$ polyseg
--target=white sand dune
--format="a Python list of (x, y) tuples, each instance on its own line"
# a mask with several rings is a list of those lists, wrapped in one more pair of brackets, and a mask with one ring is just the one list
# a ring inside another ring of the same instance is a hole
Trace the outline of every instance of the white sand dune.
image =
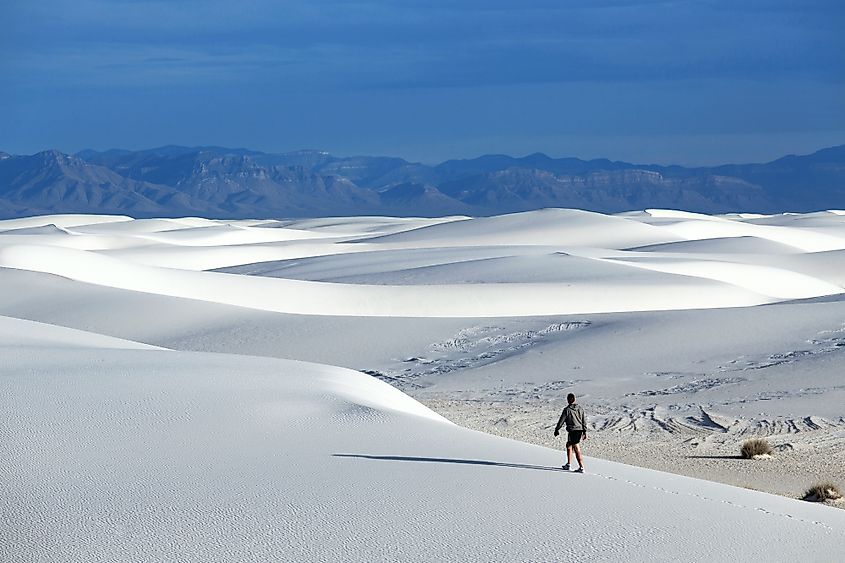
[[(49, 216), (0, 222), (0, 484), (0, 561), (374, 561), (378, 560), (601, 561), (637, 560), (833, 561), (845, 538), (845, 512), (783, 497), (588, 458), (587, 476), (560, 472), (561, 452), (467, 430), (449, 422), (398, 389), (428, 401), (462, 401), (494, 428), (525, 439), (550, 432), (562, 394), (574, 388), (588, 405), (592, 428), (628, 441), (643, 430), (651, 440), (670, 432), (696, 455), (717, 441), (729, 448), (756, 428), (796, 450), (795, 464), (825, 451), (822, 468), (835, 474), (845, 420), (841, 367), (845, 299), (845, 214), (707, 216), (662, 210), (607, 216), (567, 209), (476, 219), (325, 218), (296, 221), (133, 220), (127, 217)], [(810, 484), (791, 476), (785, 495)], [(384, 381), (350, 369), (291, 360), (308, 360), (365, 370)], [(727, 482), (748, 484), (744, 467)]]
[(280, 227), (317, 232), (334, 236), (366, 236), (391, 234), (441, 224), (471, 219), (463, 215), (437, 218), (351, 217), (304, 219), (288, 221), (279, 221), (265, 222), (259, 226)]
[(838, 294), (843, 292), (843, 287), (803, 274), (767, 266), (731, 263), (703, 260), (691, 260), (667, 258), (654, 258), (650, 259), (632, 258), (628, 260), (613, 260), (613, 262), (656, 271), (703, 278), (726, 283), (775, 299), (798, 299)]
[(184, 229), (221, 226), (221, 222), (202, 218), (186, 217), (174, 219), (135, 219), (128, 223), (118, 222), (103, 222), (75, 225), (73, 229), (77, 233), (112, 235), (131, 234), (136, 235), (152, 233), (160, 233)]
[(82, 225), (89, 225), (107, 223), (137, 222), (132, 218), (127, 216), (107, 215), (63, 214), (54, 215), (36, 216), (12, 219), (0, 220), (0, 231), (45, 226), (52, 224), (62, 228), (74, 227)]
[(159, 232), (146, 235), (149, 240), (165, 244), (189, 246), (221, 246), (264, 243), (306, 239), (325, 238), (325, 235), (302, 230), (279, 228), (274, 229), (245, 227), (229, 225), (216, 225)]
[[(51, 229), (50, 232), (44, 232), (40, 234), (32, 234), (28, 233), (18, 234), (17, 230), (0, 233), (0, 245), (7, 246), (17, 244), (38, 244), (72, 249), (83, 250), (104, 251), (147, 246), (151, 242), (141, 238), (122, 235), (118, 236), (112, 235), (86, 235), (75, 233), (68, 229)], [(45, 227), (38, 227), (38, 229), (45, 229)]]
[(0, 246), (0, 266), (49, 273), (93, 284), (271, 311), (301, 314), (371, 316), (446, 317), (524, 316), (575, 313), (745, 306), (771, 302), (771, 298), (729, 285), (688, 276), (678, 276), (663, 283), (633, 283), (627, 279), (589, 279), (565, 284), (545, 283), (385, 286), (327, 283), (207, 272), (185, 271), (132, 264), (94, 253), (57, 247), (30, 245)]
[(142, 349), (160, 349), (160, 348), (141, 343), (88, 332), (20, 319), (0, 316), (0, 346), (6, 354), (10, 353), (14, 350), (21, 350), (25, 353), (32, 354), (35, 349), (44, 347), (57, 348), (65, 348)]
[(845, 250), (840, 250), (792, 255), (779, 258), (777, 267), (803, 273), (827, 281), (840, 287), (845, 287)]
[(258, 263), (221, 269), (222, 272), (255, 275), (278, 278), (365, 284), (370, 283), (382, 285), (423, 285), (485, 283), (575, 283), (587, 280), (597, 282), (624, 279), (659, 282), (660, 277), (632, 268), (586, 257), (571, 256), (554, 247), (526, 246), (461, 247), (381, 250)]
[[(838, 266), (820, 268), (816, 260), (797, 261), (801, 248), (828, 248), (844, 238), (793, 227), (749, 224), (726, 218), (701, 219), (698, 215), (651, 211), (640, 215), (610, 216), (571, 210), (547, 210), (481, 219), (454, 218), (434, 224), (421, 220), (330, 219), (269, 227), (210, 225), (208, 220), (148, 220), (137, 228), (134, 221), (92, 221), (93, 227), (76, 224), (74, 233), (0, 234), (0, 262), (2, 266), (49, 273), (99, 285), (287, 313), (327, 315), (449, 317), (518, 316), (748, 306), (780, 300), (841, 294)], [(734, 238), (747, 252), (721, 252)], [(749, 254), (747, 231), (753, 231), (759, 252)], [(249, 276), (201, 272), (212, 268)], [(640, 222), (655, 218), (663, 222), (653, 225)], [(788, 268), (777, 267), (780, 259), (787, 259)], [(823, 280), (812, 276), (821, 271)]]
[[(722, 217), (700, 213), (668, 209), (647, 209), (639, 215), (663, 219), (700, 220), (721, 222), (726, 220)], [(759, 215), (754, 215), (752, 216), (756, 217)]]
[(4, 232), (7, 234), (12, 230), (14, 235), (56, 235), (61, 236), (69, 234), (69, 231), (54, 224), (31, 227), (24, 227), (16, 229), (11, 229)]
[(738, 237), (724, 237), (690, 240), (632, 248), (631, 251), (647, 252), (705, 254), (774, 254), (778, 255), (803, 253), (803, 251), (795, 247), (765, 239), (752, 236), (742, 236)]
[(357, 372), (305, 363), (212, 354), (107, 349), (78, 351), (46, 347), (35, 359), (18, 356), (0, 366), (4, 456), (0, 473), (6, 494), (0, 497), (2, 552), (5, 561), (137, 561), (486, 560), (614, 561), (642, 557), (651, 560), (699, 560), (705, 551), (709, 560), (782, 560), (829, 561), (845, 538), (845, 512), (760, 493), (591, 459), (588, 476), (560, 472), (560, 453), (455, 427), (387, 385)]
[(657, 221), (651, 221), (644, 217), (636, 218), (648, 224), (651, 223), (663, 230), (682, 239), (693, 240), (749, 236), (768, 240), (797, 248), (803, 251), (812, 252), (845, 249), (845, 232), (840, 224), (825, 231), (819, 229), (803, 227), (799, 222), (792, 221), (781, 216), (774, 220), (770, 218), (764, 225), (754, 219), (746, 220), (729, 220), (717, 217), (687, 219), (681, 218), (676, 221), (667, 222), (664, 215), (657, 215)]
[(344, 252), (360, 252), (368, 249), (361, 247), (342, 246), (333, 242), (318, 242), (294, 241), (269, 244), (257, 244), (210, 246), (197, 246), (152, 244), (116, 249), (104, 249), (102, 254), (124, 261), (144, 265), (195, 271), (220, 269), (250, 264), (328, 255)]
[(530, 245), (591, 246), (609, 248), (621, 248), (676, 241), (684, 238), (651, 226), (619, 217), (577, 210), (556, 209), (536, 211), (445, 223), (389, 235), (368, 239), (367, 242), (406, 247), (520, 245)]

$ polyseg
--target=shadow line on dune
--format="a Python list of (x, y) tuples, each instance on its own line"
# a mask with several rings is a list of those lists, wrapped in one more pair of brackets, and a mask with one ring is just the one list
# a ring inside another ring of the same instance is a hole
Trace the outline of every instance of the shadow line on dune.
[(424, 457), (389, 455), (351, 454), (332, 454), (332, 457), (365, 459), (385, 461), (436, 463), (488, 466), (535, 470), (565, 472), (561, 467), (555, 467), (527, 464), (500, 462), (485, 460), (450, 458)]

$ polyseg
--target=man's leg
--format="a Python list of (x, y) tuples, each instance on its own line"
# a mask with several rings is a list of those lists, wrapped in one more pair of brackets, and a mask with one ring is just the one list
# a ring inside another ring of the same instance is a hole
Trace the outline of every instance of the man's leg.
[(566, 448), (567, 456), (567, 460), (566, 464), (568, 467), (571, 463), (571, 460), (573, 448), (573, 446), (567, 444)]
[(579, 467), (583, 469), (584, 465), (580, 448), (580, 444), (576, 444), (571, 448), (574, 449), (574, 450), (576, 458), (579, 464)]

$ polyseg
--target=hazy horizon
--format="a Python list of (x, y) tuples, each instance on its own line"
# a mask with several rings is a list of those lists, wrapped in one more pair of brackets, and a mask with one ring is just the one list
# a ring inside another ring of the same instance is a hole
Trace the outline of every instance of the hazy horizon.
[(499, 151), (448, 157), (434, 160), (426, 160), (410, 158), (400, 154), (358, 153), (341, 154), (316, 147), (303, 147), (286, 150), (265, 150), (257, 147), (206, 143), (194, 145), (186, 145), (175, 143), (169, 143), (153, 146), (132, 148), (111, 146), (112, 147), (85, 147), (75, 150), (64, 150), (59, 147), (46, 147), (28, 152), (14, 152), (0, 148), (0, 152), (16, 155), (31, 155), (50, 150), (57, 150), (65, 154), (73, 155), (88, 150), (103, 152), (113, 150), (135, 152), (149, 151), (171, 146), (191, 148), (213, 147), (234, 150), (247, 150), (270, 154), (279, 154), (312, 151), (317, 152), (324, 152), (336, 158), (353, 158), (358, 156), (400, 158), (412, 163), (433, 166), (451, 160), (470, 160), (484, 156), (501, 155), (517, 158), (521, 158), (540, 153), (553, 159), (566, 158), (576, 158), (587, 161), (599, 159), (643, 165), (677, 166), (688, 167), (703, 167), (733, 164), (747, 164), (766, 163), (791, 155), (803, 156), (812, 154), (820, 150), (845, 145), (845, 137), (826, 145), (802, 151), (783, 152), (770, 157), (753, 160), (732, 160), (688, 163), (672, 161), (642, 160), (620, 158), (610, 155), (597, 154), (588, 157), (576, 154), (550, 154), (544, 151), (535, 151), (519, 153), (507, 153)]
[(384, 2), (340, 4), (329, 1), (251, 2), (48, 0), (37, 3), (11, 2), (0, 7), (3, 18), (0, 102), (0, 146), (12, 153), (32, 153), (50, 146), (69, 153), (85, 148), (152, 147), (166, 144), (244, 146), (272, 153), (314, 147), (336, 154), (387, 154), (427, 163), (492, 153), (608, 158), (632, 162), (692, 165), (766, 161), (842, 143), (845, 138), (845, 50), (845, 4), (831, 1), (718, 2), (665, 4), (642, 0), (567, 3), (534, 0), (527, 2)]

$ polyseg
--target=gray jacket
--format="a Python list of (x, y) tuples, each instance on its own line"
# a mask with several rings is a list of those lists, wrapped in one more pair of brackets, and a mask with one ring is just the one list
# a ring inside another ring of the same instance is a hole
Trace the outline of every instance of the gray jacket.
[(586, 433), (587, 428), (586, 421), (586, 417), (581, 406), (576, 403), (573, 403), (564, 408), (556, 427), (557, 432), (565, 423), (566, 430), (567, 432), (576, 431), (583, 431)]

